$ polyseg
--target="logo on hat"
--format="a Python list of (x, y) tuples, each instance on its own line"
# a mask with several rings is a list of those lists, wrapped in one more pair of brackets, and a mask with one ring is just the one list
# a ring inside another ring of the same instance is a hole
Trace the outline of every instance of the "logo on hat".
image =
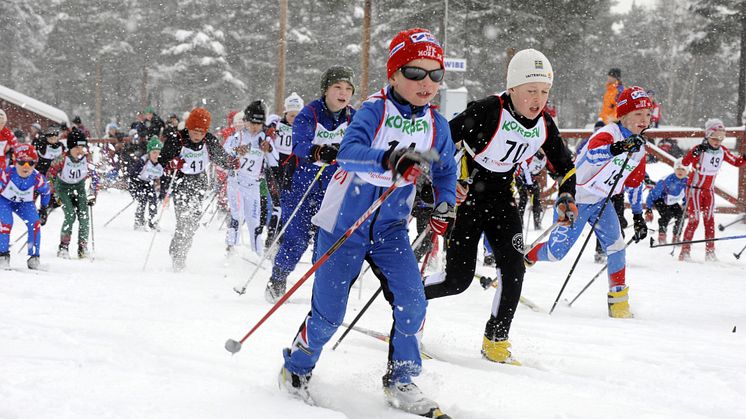
[(544, 68), (543, 63), (543, 61), (539, 60), (535, 60), (534, 65), (536, 70), (537, 69), (542, 69)]
[(647, 93), (645, 91), (641, 90), (633, 90), (631, 94), (632, 99), (638, 99), (642, 97), (648, 97)]
[(403, 41), (397, 45), (393, 48), (391, 50), (389, 56), (389, 58), (393, 56), (394, 54), (400, 50), (405, 46), (405, 42)]
[(410, 35), (410, 38), (413, 43), (426, 42), (434, 43), (435, 44), (439, 46), (441, 46), (440, 45), (436, 38), (429, 32), (419, 32)]

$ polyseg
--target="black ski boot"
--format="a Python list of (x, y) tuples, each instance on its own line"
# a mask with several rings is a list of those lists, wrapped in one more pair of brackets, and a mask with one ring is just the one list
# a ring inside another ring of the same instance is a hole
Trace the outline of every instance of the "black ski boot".
[(27, 261), (27, 265), (28, 269), (33, 270), (38, 270), (40, 266), (40, 261), (39, 256), (30, 256)]
[(0, 269), (8, 269), (10, 268), (9, 264), (10, 258), (10, 253), (8, 252), (2, 252), (4, 253), (0, 253)]
[(286, 286), (287, 282), (285, 280), (279, 281), (274, 281), (270, 280), (267, 285), (265, 292), (265, 298), (269, 303), (274, 304), (285, 294), (286, 290)]

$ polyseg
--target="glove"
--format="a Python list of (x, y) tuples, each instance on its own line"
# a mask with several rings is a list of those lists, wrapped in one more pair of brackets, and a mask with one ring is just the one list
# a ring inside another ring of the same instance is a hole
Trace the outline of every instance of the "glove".
[(415, 182), (417, 178), (422, 172), (422, 168), (420, 164), (428, 160), (428, 156), (422, 153), (406, 148), (400, 148), (402, 149), (388, 150), (383, 154), (383, 162), (384, 168), (394, 172), (394, 180), (398, 174), (402, 176), (406, 182)]
[(455, 207), (445, 202), (441, 202), (431, 213), (429, 224), (434, 234), (442, 236), (449, 232), (449, 228), (455, 220), (456, 216)]
[(94, 196), (90, 197), (88, 197), (87, 201), (87, 205), (91, 207), (95, 205), (96, 201), (96, 197)]
[(644, 214), (645, 221), (648, 222), (652, 222), (653, 220), (653, 212), (651, 208), (647, 208)]
[(560, 194), (555, 203), (555, 207), (558, 216), (557, 221), (564, 226), (572, 225), (577, 217), (578, 213), (578, 210), (573, 196), (566, 192), (561, 194)]
[(636, 243), (643, 239), (647, 236), (647, 225), (644, 218), (642, 214), (633, 214), (634, 226), (634, 239)]
[(458, 181), (456, 184), (456, 205), (460, 205), (466, 201), (469, 190), (469, 186), (466, 182)]
[(176, 172), (180, 170), (183, 166), (184, 164), (184, 160), (179, 158), (173, 158), (167, 165), (167, 170), (171, 171), (172, 172)]
[(638, 134), (634, 134), (621, 141), (615, 142), (610, 146), (610, 150), (611, 154), (615, 156), (627, 152), (631, 152), (633, 153), (639, 151), (645, 142), (644, 138)]
[(43, 206), (39, 208), (38, 213), (40, 221), (40, 223), (42, 226), (46, 224), (48, 216), (48, 208)]
[(336, 159), (339, 149), (339, 145), (323, 145), (321, 146), (317, 145), (313, 146), (312, 151), (312, 156), (315, 161), (320, 161), (325, 163), (332, 164)]
[[(260, 141), (260, 148), (263, 152), (267, 153), (272, 151), (272, 147), (270, 142), (268, 141)], [(335, 158), (336, 156), (336, 151), (335, 153)]]
[(692, 156), (694, 157), (698, 157), (698, 156), (706, 151), (708, 147), (705, 143), (706, 140), (700, 144), (696, 146), (692, 149)]

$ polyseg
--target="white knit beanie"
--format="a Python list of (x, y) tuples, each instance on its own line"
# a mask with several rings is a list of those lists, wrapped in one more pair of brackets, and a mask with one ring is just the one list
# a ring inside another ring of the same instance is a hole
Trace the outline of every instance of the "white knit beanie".
[(553, 72), (551, 64), (544, 54), (534, 49), (525, 49), (516, 53), (508, 65), (507, 76), (507, 84), (506, 88), (509, 89), (527, 83), (536, 82), (553, 83)]
[(705, 122), (705, 137), (708, 138), (716, 132), (720, 130), (725, 130), (725, 126), (722, 120), (715, 118), (709, 119)]
[(291, 112), (299, 112), (303, 109), (304, 105), (304, 101), (296, 92), (292, 92), (284, 101), (284, 113)]
[(683, 159), (681, 158), (679, 158), (675, 160), (673, 166), (674, 170), (681, 169), (686, 170), (684, 171), (688, 172), (688, 166), (685, 166), (683, 163)]

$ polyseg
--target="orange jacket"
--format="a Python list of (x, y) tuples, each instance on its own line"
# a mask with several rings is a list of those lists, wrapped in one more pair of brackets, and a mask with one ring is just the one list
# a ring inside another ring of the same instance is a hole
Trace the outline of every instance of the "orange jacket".
[(605, 124), (609, 124), (611, 122), (616, 121), (616, 100), (623, 90), (623, 86), (619, 80), (606, 84), (606, 90), (603, 98), (603, 102), (599, 117)]

